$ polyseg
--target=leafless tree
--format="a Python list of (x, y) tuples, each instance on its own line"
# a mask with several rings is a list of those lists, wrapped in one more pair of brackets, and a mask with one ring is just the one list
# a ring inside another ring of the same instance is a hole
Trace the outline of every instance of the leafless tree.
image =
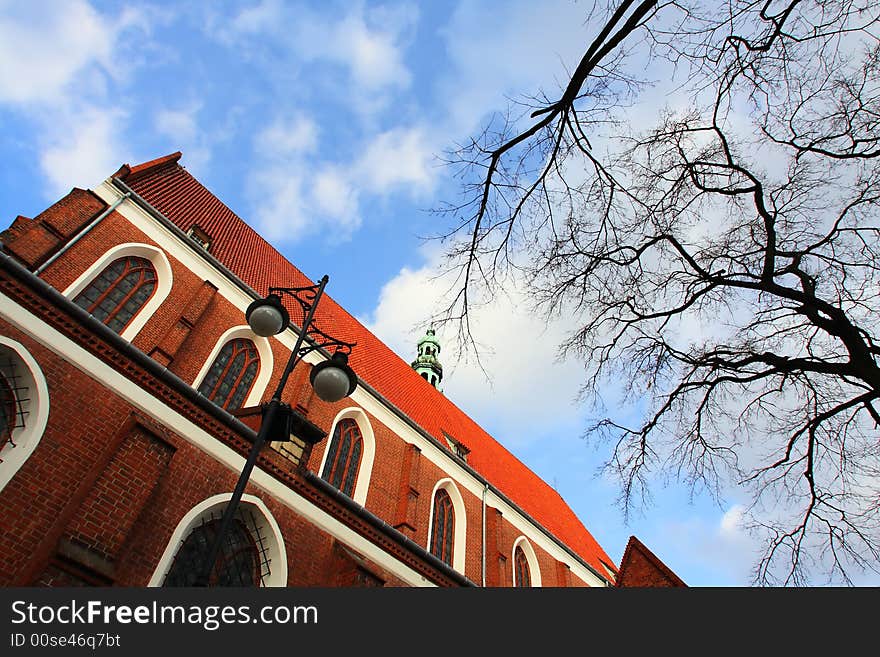
[[(852, 583), (856, 573), (880, 570), (880, 343), (876, 335), (880, 306), (880, 6), (869, 0), (674, 2), (626, 0), (609, 8), (594, 8), (586, 24), (596, 35), (559, 96), (537, 94), (491, 122), (483, 133), (448, 156), (463, 182), (463, 202), (443, 209), (460, 220), (450, 237), (450, 258), (461, 278), (446, 316), (470, 336), (469, 313), (476, 290), (493, 290), (512, 270), (523, 273), (540, 308), (577, 318), (578, 328), (560, 348), (590, 365), (585, 393), (598, 396), (609, 383), (625, 381), (634, 412), (598, 419), (587, 435), (608, 440), (607, 470), (620, 478), (624, 508), (641, 503), (654, 473), (667, 473), (719, 495), (733, 486), (749, 500), (747, 522), (765, 543), (753, 575), (757, 584)], [(660, 97), (668, 104), (645, 120)]]

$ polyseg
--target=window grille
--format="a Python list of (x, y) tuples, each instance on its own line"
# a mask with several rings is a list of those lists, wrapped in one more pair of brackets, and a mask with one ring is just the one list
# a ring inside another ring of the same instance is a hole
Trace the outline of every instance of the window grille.
[(29, 395), (30, 391), (28, 386), (24, 383), (19, 371), (19, 366), (16, 359), (4, 352), (0, 352), (0, 452), (8, 446), (15, 447), (12, 435), (15, 430), (24, 427), (30, 400)]
[[(248, 507), (242, 505), (237, 511), (209, 579), (209, 586), (232, 587), (254, 587), (263, 586), (271, 572), (267, 543), (262, 524)], [(163, 584), (167, 587), (194, 586), (198, 577), (205, 567), (209, 552), (218, 533), (223, 511), (222, 506), (201, 519), (200, 524), (191, 530), (179, 547)]]

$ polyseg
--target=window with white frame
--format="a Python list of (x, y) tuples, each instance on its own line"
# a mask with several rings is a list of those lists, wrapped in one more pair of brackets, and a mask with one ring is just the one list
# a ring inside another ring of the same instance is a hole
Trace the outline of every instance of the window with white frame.
[(236, 338), (227, 342), (217, 355), (197, 390), (221, 407), (230, 411), (240, 408), (243, 404), (253, 386), (260, 368), (260, 359), (256, 345), (248, 338)]
[[(278, 525), (260, 498), (245, 494), (233, 518), (232, 525), (209, 576), (209, 586), (250, 587), (278, 587), (287, 585), (287, 563), (283, 539)], [(188, 512), (180, 521), (148, 585), (173, 587), (194, 585), (207, 566), (207, 559), (230, 495), (220, 494), (203, 501)]]
[(446, 489), (441, 488), (435, 493), (432, 512), (433, 523), (431, 534), (430, 552), (448, 565), (453, 565), (453, 543), (455, 527), (455, 515), (452, 501)]
[(349, 418), (345, 418), (337, 423), (328, 450), (327, 456), (321, 476), (335, 487), (350, 497), (353, 496), (354, 487), (363, 449), (363, 441), (360, 429), (355, 421)]

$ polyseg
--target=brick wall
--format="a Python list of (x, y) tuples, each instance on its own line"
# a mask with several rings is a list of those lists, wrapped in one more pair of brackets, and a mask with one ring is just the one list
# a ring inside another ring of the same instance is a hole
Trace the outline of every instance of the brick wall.
[(686, 587), (685, 583), (649, 549), (632, 535), (629, 540), (621, 561), (621, 566), (616, 585), (620, 587)]

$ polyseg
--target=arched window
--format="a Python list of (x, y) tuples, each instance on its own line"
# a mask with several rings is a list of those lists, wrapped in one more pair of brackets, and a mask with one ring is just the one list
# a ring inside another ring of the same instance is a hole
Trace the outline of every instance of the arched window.
[(353, 492), (357, 473), (363, 448), (363, 443), (360, 429), (354, 420), (346, 418), (338, 422), (332, 437), (323, 471), (321, 477), (327, 481), (351, 498)]
[(259, 357), (256, 346), (250, 339), (238, 338), (226, 343), (217, 356), (199, 387), (201, 393), (221, 407), (231, 411), (240, 408), (252, 386), (259, 370)]
[[(276, 587), (288, 585), (288, 569), (283, 537), (279, 526), (265, 505), (259, 498), (244, 493), (209, 579), (211, 586), (247, 586)], [(229, 493), (215, 495), (199, 503), (181, 518), (170, 538), (150, 580), (148, 586), (190, 586), (204, 572), (207, 557), (230, 497)]]
[(146, 303), (154, 293), (157, 283), (157, 273), (149, 259), (133, 256), (126, 256), (114, 260), (72, 300), (117, 333), (121, 333), (135, 315)]
[[(250, 527), (256, 528), (258, 524), (246, 507), (239, 510), (230, 527), (209, 578), (209, 585), (229, 587), (237, 586), (250, 587), (261, 586), (268, 567), (262, 535), (258, 530), (255, 535)], [(221, 522), (218, 508), (217, 515), (206, 516), (200, 524), (193, 528), (180, 546), (163, 583), (165, 587), (194, 586), (203, 571)]]
[(431, 553), (446, 563), (452, 566), (452, 550), (454, 530), (454, 513), (452, 500), (445, 489), (439, 488), (435, 496), (433, 507), (433, 524), (431, 536)]
[(531, 587), (531, 581), (529, 567), (526, 555), (521, 546), (517, 546), (514, 555), (514, 571), (515, 577), (514, 586), (519, 587)]

